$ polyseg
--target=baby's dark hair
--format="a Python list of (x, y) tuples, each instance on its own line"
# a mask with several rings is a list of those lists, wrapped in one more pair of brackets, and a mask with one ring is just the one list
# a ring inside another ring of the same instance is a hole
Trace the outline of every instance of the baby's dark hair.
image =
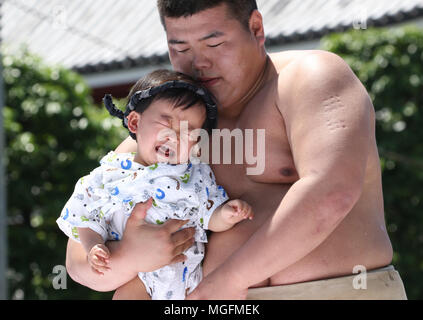
[[(202, 95), (197, 92), (199, 90), (215, 101), (211, 94), (197, 82), (187, 75), (177, 72), (165, 69), (159, 69), (148, 74), (137, 81), (130, 91), (127, 98), (127, 107), (125, 113), (118, 109), (111, 102), (111, 95), (106, 95), (104, 99), (106, 107), (111, 115), (116, 116), (124, 120), (124, 126), (127, 128), (125, 121), (130, 112), (135, 111), (141, 114), (155, 101), (163, 99), (168, 101), (176, 107), (180, 107), (184, 110), (189, 108), (199, 103), (205, 106), (207, 113), (206, 119), (202, 127), (209, 132), (216, 126), (216, 121), (215, 117), (210, 117), (210, 111), (207, 104)], [(166, 83), (170, 83), (175, 82), (191, 85), (193, 87), (187, 88), (179, 86), (177, 87), (171, 86), (162, 90), (157, 93), (144, 98), (137, 99), (134, 105), (134, 96), (139, 92), (158, 87)], [(136, 135), (130, 132), (130, 136), (136, 140)]]

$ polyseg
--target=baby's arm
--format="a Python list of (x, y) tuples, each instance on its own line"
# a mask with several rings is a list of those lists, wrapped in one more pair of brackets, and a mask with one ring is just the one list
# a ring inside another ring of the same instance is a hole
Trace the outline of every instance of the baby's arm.
[(94, 272), (102, 274), (109, 269), (108, 265), (110, 256), (110, 250), (105, 246), (103, 238), (99, 234), (88, 228), (78, 228), (78, 232), (82, 246), (83, 246), (87, 254), (87, 258), (90, 265)]
[(208, 229), (215, 232), (220, 232), (225, 231), (233, 227), (237, 223), (245, 219), (252, 219), (254, 215), (251, 206), (246, 202), (242, 200), (237, 199), (228, 201), (218, 207), (212, 214), (208, 225)]

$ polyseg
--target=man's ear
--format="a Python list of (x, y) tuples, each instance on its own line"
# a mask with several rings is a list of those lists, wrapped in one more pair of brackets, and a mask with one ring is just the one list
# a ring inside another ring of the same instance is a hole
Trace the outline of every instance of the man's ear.
[(135, 111), (132, 111), (128, 116), (127, 118), (128, 122), (128, 130), (132, 133), (136, 134), (139, 125), (139, 121), (141, 117), (141, 115)]
[(261, 14), (258, 10), (254, 10), (251, 15), (249, 21), (249, 26), (250, 30), (259, 43), (260, 46), (264, 46), (265, 40), (265, 36), (263, 24), (263, 19)]

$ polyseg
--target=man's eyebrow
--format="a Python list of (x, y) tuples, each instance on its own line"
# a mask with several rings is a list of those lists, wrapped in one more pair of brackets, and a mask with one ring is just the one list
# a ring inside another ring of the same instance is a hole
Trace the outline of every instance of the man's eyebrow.
[(175, 39), (172, 39), (168, 40), (168, 43), (171, 44), (186, 44), (186, 41), (178, 40)]
[[(224, 35), (224, 33), (220, 31), (215, 31), (199, 39), (199, 41), (202, 41), (207, 40), (211, 38), (216, 38), (220, 37)], [(169, 42), (167, 43), (172, 44), (184, 44), (188, 43), (186, 41), (174, 39), (171, 39), (167, 41)]]
[(215, 31), (206, 36), (199, 39), (199, 41), (203, 41), (211, 38), (217, 38), (224, 35), (224, 33), (220, 31)]

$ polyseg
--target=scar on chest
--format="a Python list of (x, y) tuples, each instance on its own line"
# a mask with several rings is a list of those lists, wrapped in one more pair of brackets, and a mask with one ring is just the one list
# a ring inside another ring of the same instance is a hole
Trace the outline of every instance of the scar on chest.
[(327, 128), (331, 131), (336, 131), (346, 129), (347, 125), (345, 117), (345, 111), (346, 107), (341, 100), (340, 96), (335, 95), (331, 96), (323, 102), (323, 109), (325, 117), (326, 123)]

